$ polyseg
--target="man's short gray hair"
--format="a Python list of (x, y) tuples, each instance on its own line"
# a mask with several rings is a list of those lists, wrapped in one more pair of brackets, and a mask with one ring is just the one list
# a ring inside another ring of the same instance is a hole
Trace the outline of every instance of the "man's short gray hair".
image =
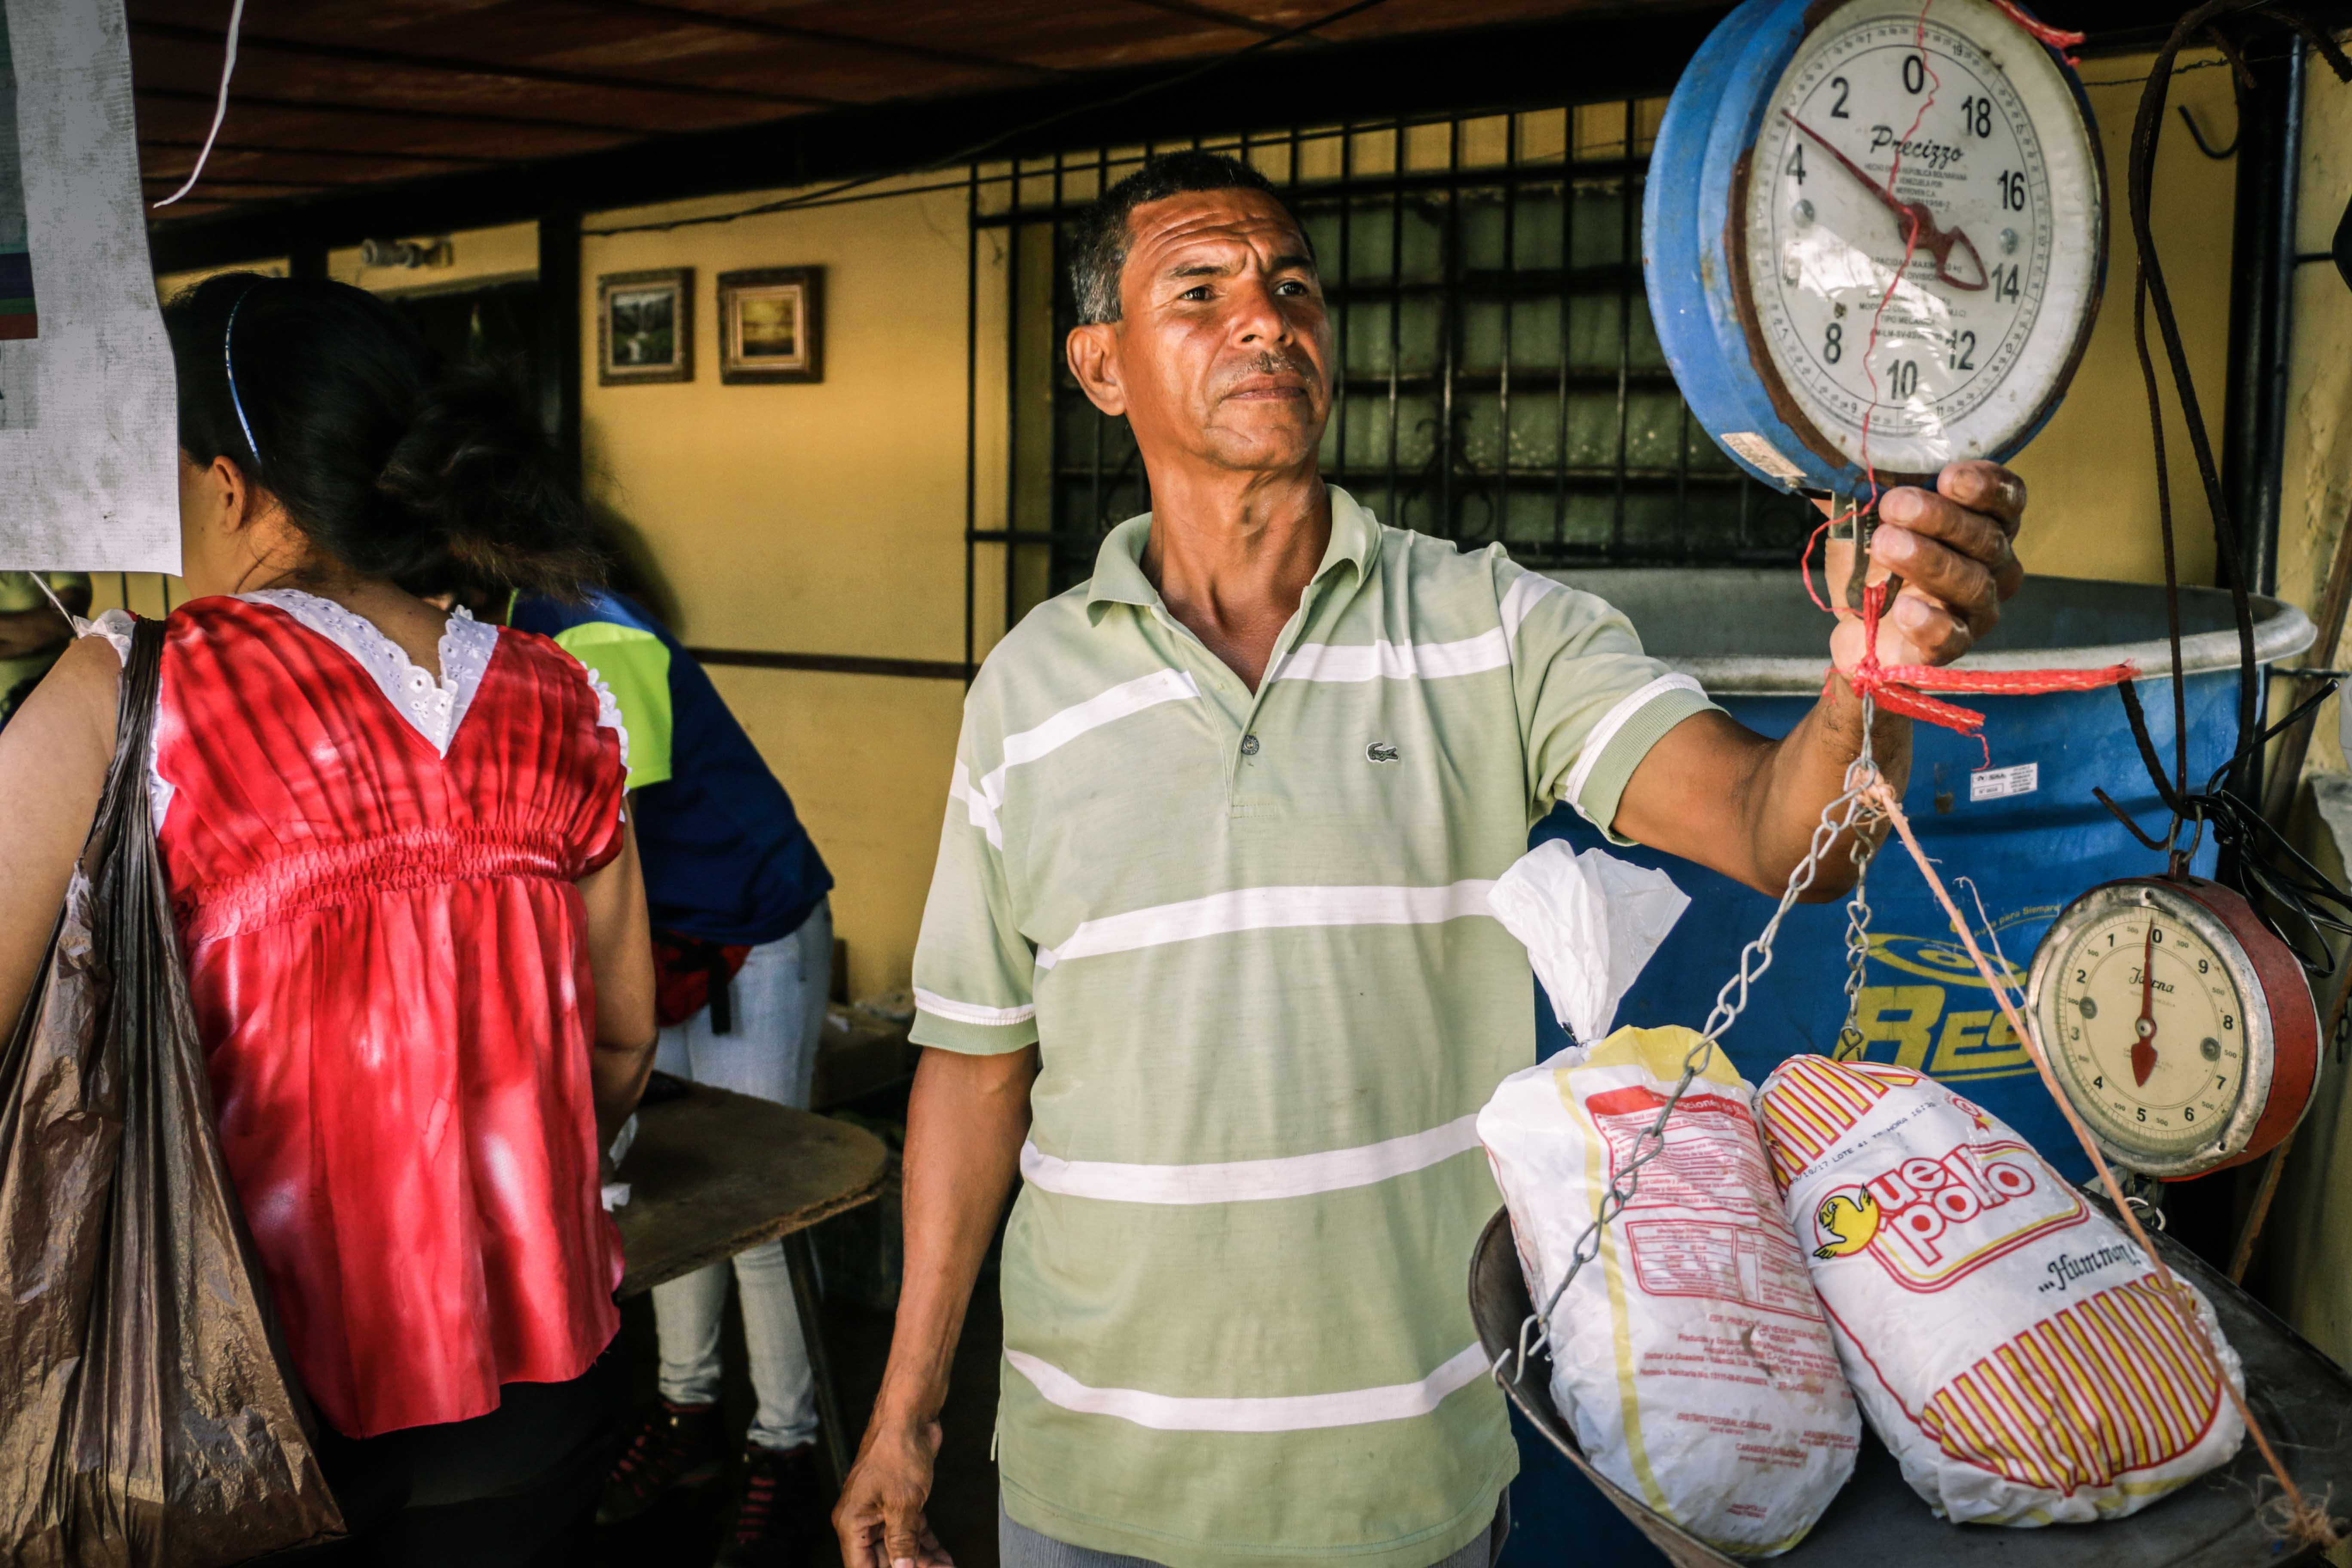
[(1242, 189), (1262, 192), (1281, 202), (1267, 178), (1244, 162), (1218, 153), (1190, 150), (1150, 157), (1137, 171), (1115, 184), (1085, 211), (1072, 234), (1069, 267), (1079, 323), (1118, 322), (1121, 318), (1120, 277), (1128, 248), (1131, 216), (1136, 207), (1178, 195)]

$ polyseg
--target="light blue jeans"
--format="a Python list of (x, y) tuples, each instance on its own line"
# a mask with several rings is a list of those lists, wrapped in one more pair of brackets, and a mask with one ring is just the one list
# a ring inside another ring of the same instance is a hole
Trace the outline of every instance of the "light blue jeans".
[[(709, 1009), (661, 1031), (656, 1068), (690, 1080), (805, 1109), (808, 1104), (832, 972), (832, 927), (828, 903), (822, 901), (797, 930), (781, 941), (754, 947), (732, 982), (733, 1031), (713, 1034)], [(740, 1296), (757, 1411), (749, 1436), (751, 1443), (779, 1451), (813, 1441), (817, 1432), (814, 1381), (781, 1240), (751, 1248), (730, 1259)], [(654, 1289), (662, 1397), (678, 1405), (703, 1405), (719, 1399), (722, 1370), (719, 1343), (729, 1265), (715, 1264)]]

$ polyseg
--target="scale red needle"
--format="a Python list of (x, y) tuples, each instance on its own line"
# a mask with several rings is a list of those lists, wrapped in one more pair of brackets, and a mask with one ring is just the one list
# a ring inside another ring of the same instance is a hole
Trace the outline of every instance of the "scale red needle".
[[(1926, 203), (1902, 201), (1822, 134), (1785, 109), (1780, 111), (1792, 126), (1811, 139), (1886, 206), (1906, 227), (1906, 241), (1927, 251), (1937, 263), (1937, 280), (1959, 291), (1982, 291), (1991, 279), (1974, 244), (1959, 229), (1944, 230)], [(1965, 281), (1950, 274), (1949, 262), (1955, 247), (1965, 249), (1975, 270), (1975, 281)]]
[(2143, 1005), (2136, 1027), (2136, 1038), (2131, 1049), (2131, 1063), (2137, 1085), (2145, 1087), (2158, 1062), (2158, 1054), (2154, 1042), (2158, 1029), (2153, 1016), (2154, 986), (2152, 966), (2156, 925), (2152, 915), (2144, 947), (2142, 972)]

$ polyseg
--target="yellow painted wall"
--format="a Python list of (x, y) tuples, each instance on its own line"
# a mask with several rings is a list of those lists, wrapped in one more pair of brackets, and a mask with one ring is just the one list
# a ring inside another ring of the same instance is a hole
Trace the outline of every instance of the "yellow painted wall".
[[(2105, 302), (2089, 349), (2064, 403), (2043, 432), (2012, 464), (2028, 483), (2031, 505), (2019, 554), (2031, 573), (2149, 582), (2163, 580), (2151, 431), (2133, 338), (2134, 251), (2126, 205), (2128, 141), (2149, 57), (2089, 59), (2082, 70), (2106, 158), (2109, 204), (2109, 243)], [(2155, 168), (2153, 226), (2208, 426), (2219, 439), (2224, 403), (2235, 163), (2205, 158), (2171, 113)], [(2210, 584), (2215, 558), (2210, 524), (2178, 403), (2167, 390), (2167, 448), (2183, 580)], [(2175, 78), (2170, 102), (2188, 109), (2211, 143), (2224, 145), (2236, 134), (2229, 71), (2197, 68)], [(2161, 343), (2151, 319), (2148, 337), (2162, 371)], [(2181, 57), (2187, 66), (2212, 60), (2210, 53)]]
[[(966, 193), (932, 176), (898, 182), (908, 193), (702, 226), (583, 238), (583, 443), (592, 494), (651, 559), (680, 637), (701, 647), (958, 662), (963, 658), (967, 268)], [(835, 929), (848, 943), (853, 994), (905, 985), (945, 803), (963, 690), (959, 681), (716, 667), (713, 678), (793, 796), (836, 877)], [(815, 384), (724, 385), (718, 370), (717, 275), (730, 269), (824, 266), (824, 382)], [(693, 266), (696, 378), (687, 383), (599, 386), (593, 359), (599, 274)], [(740, 209), (783, 195), (763, 193), (595, 216), (583, 226), (593, 230)], [(1001, 516), (1002, 460), (982, 465), (983, 527)], [(1002, 411), (992, 407), (981, 450), (1002, 427)], [(1003, 385), (996, 353), (982, 385)], [(992, 640), (1001, 607), (982, 631)]]
[[(2281, 592), (2308, 608), (2315, 608), (2334, 548), (2352, 511), (2352, 290), (2332, 264), (2317, 263), (2297, 268), (2293, 304), (2287, 425), (2278, 560)], [(2352, 88), (2341, 87), (2316, 59), (2311, 60), (2304, 133), (2305, 157), (2298, 203), (2298, 254), (2326, 252), (2352, 192)], [(2332, 700), (2318, 714), (2309, 757), (2312, 768), (2336, 772), (2347, 765), (2337, 741), (2337, 704)]]

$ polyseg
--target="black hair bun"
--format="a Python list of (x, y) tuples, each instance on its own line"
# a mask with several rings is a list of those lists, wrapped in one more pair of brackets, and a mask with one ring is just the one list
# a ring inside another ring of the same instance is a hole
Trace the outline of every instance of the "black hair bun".
[(475, 583), (573, 598), (584, 584), (600, 581), (604, 564), (590, 539), (575, 487), (552, 443), (507, 378), (486, 367), (460, 364), (425, 389), (407, 430), (394, 447), (375, 481), (376, 495), (408, 528), (388, 516), (386, 532), (415, 531), (432, 542), (431, 553), (456, 568), (452, 582), (424, 584), (433, 563), (422, 559), (394, 575), (430, 591)]

